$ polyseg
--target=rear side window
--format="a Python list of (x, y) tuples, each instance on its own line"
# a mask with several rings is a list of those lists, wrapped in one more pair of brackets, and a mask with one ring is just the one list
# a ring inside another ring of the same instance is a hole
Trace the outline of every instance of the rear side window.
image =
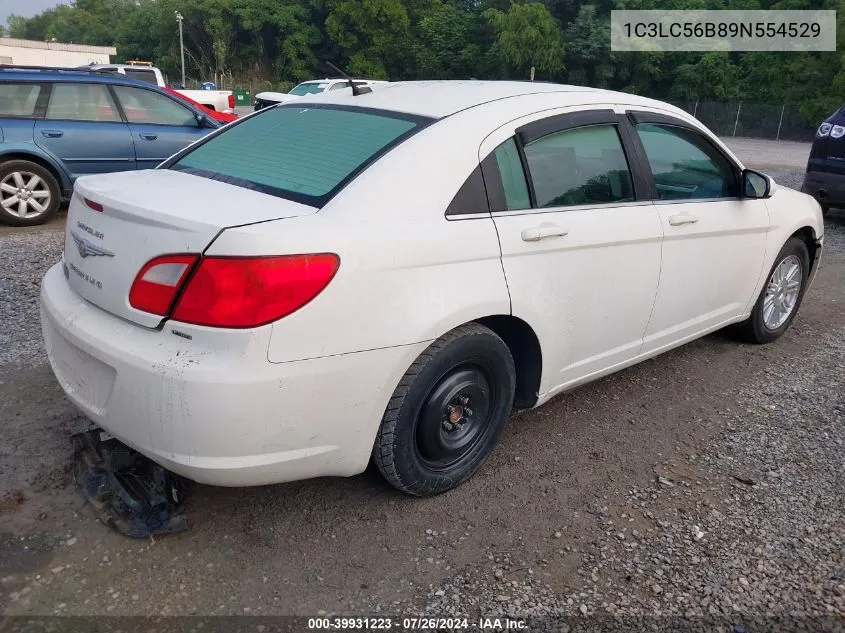
[(385, 111), (330, 107), (277, 106), (235, 123), (198, 146), (169, 167), (315, 206), (322, 206), (339, 189), (379, 156), (414, 133), (427, 123), (429, 119)]
[(121, 120), (112, 98), (106, 86), (102, 84), (62, 83), (53, 83), (45, 118), (51, 120), (89, 121), (94, 122), (120, 122)]
[(628, 165), (618, 133), (614, 125), (593, 125), (549, 134), (526, 145), (524, 150), (536, 196), (537, 207), (571, 206), (630, 201), (634, 199), (632, 180)]
[(526, 209), (531, 207), (529, 193), (521, 160), (514, 139), (510, 138), (494, 150), (495, 159), (500, 173), (508, 210)]
[(41, 90), (41, 86), (37, 84), (20, 83), (16, 84), (12, 83), (0, 83), (0, 117), (4, 116), (17, 117), (30, 117), (34, 115), (36, 104)]

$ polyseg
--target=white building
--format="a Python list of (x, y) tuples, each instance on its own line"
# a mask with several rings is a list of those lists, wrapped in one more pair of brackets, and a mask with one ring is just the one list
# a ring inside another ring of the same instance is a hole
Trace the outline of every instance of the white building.
[(106, 64), (110, 63), (110, 56), (116, 54), (116, 49), (112, 47), (95, 46), (47, 42), (0, 37), (0, 64), (8, 64), (34, 66), (74, 67), (91, 63)]

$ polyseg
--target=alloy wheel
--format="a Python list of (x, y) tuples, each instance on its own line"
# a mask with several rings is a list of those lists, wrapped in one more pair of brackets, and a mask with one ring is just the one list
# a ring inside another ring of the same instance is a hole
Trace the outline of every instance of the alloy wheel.
[(23, 171), (15, 171), (4, 177), (0, 184), (0, 205), (6, 213), (24, 219), (31, 219), (39, 216), (47, 211), (50, 207), (52, 195), (48, 185), (43, 178), (31, 172)]
[(768, 283), (764, 299), (762, 316), (765, 327), (770, 330), (776, 330), (784, 324), (795, 309), (800, 294), (802, 281), (802, 267), (799, 258), (794, 255), (789, 255), (780, 262), (773, 272)]

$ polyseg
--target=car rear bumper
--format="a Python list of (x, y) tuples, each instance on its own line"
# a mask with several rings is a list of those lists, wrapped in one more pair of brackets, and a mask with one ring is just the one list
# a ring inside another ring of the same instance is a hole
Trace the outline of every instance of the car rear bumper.
[(817, 199), (820, 204), (825, 205), (845, 205), (845, 174), (841, 174), (817, 171), (807, 171), (801, 189), (802, 192), (810, 195)]
[(41, 320), (49, 361), (66, 395), (88, 418), (126, 444), (173, 471), (198, 482), (226, 486), (260, 485), (321, 476), (350, 476), (366, 469), (376, 432), (393, 389), (425, 344), (406, 346), (285, 363), (271, 363), (266, 359), (271, 326), (254, 330), (215, 332), (212, 336), (230, 336), (226, 345), (205, 346), (198, 331), (191, 340), (172, 333), (172, 323), (157, 331), (138, 326), (115, 317), (80, 298), (69, 286), (59, 263), (46, 274), (41, 291)]

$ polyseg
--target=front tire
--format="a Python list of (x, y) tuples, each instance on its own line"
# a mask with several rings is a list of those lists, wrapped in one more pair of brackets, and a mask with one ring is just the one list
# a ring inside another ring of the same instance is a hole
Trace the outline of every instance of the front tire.
[(737, 326), (738, 332), (742, 338), (750, 342), (761, 344), (772, 342), (781, 336), (789, 327), (797, 314), (805, 290), (810, 268), (809, 254), (806, 246), (802, 240), (792, 237), (786, 243), (779, 253), (768, 275), (767, 281), (748, 319)]
[(59, 184), (53, 174), (39, 164), (25, 160), (11, 160), (0, 164), (0, 222), (13, 226), (32, 226), (42, 224), (54, 217), (60, 205), (61, 195)]
[(472, 323), (458, 327), (432, 343), (409, 368), (397, 387), (389, 403), (376, 438), (373, 459), (384, 478), (398, 490), (415, 496), (433, 496), (454, 488), (471, 477), (481, 465), (497, 443), (512, 408), (516, 381), (513, 358), (506, 344), (491, 330), (479, 324)]

